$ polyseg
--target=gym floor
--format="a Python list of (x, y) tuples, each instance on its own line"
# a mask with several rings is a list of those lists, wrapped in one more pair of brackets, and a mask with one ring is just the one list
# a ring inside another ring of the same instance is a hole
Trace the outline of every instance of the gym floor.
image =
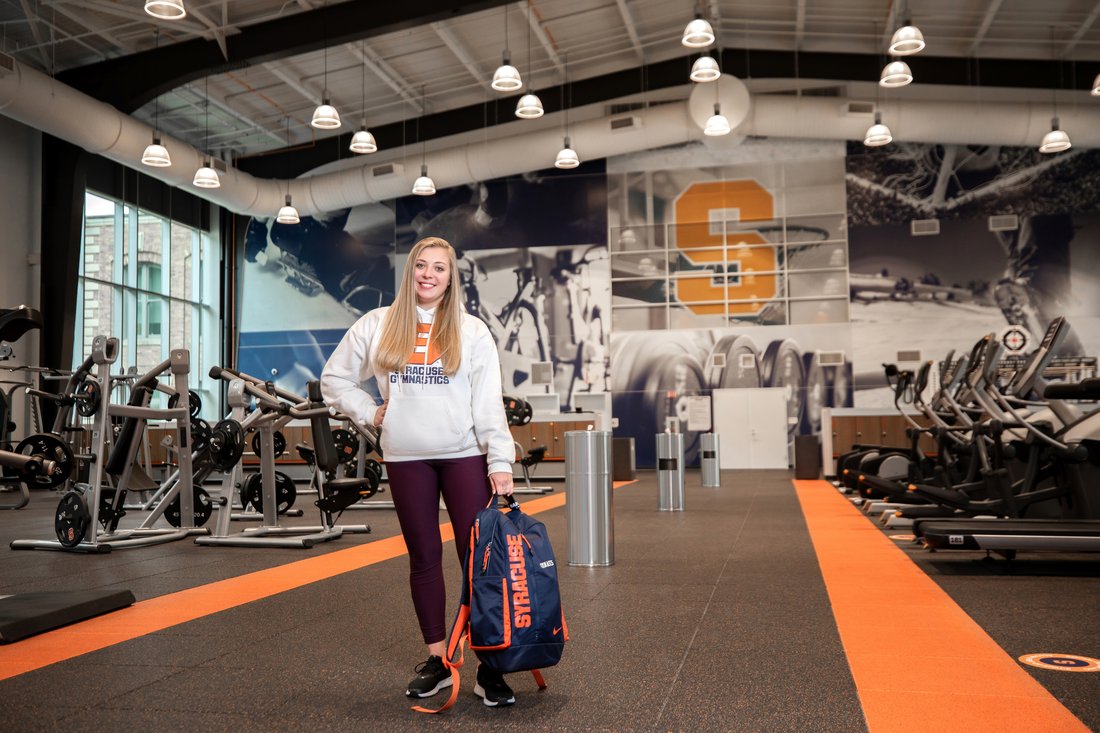
[[(0, 691), (7, 730), (304, 731), (515, 730), (538, 731), (1047, 731), (1100, 730), (1100, 675), (1040, 669), (1016, 661), (1027, 653), (1058, 653), (1100, 657), (1100, 558), (1094, 555), (1026, 555), (1010, 564), (969, 552), (929, 554), (874, 523), (824, 481), (793, 481), (788, 471), (724, 471), (721, 488), (702, 488), (697, 471), (689, 471), (684, 512), (657, 512), (657, 478), (652, 471), (614, 489), (614, 566), (599, 568), (568, 567), (563, 484), (546, 496), (524, 499), (525, 508), (545, 522), (555, 543), (570, 640), (561, 664), (545, 672), (549, 688), (539, 693), (527, 672), (509, 676), (518, 703), (507, 709), (488, 709), (472, 694), (474, 658), (468, 653), (458, 704), (440, 717), (413, 713), (403, 687), (424, 655), (408, 594), (407, 561), (392, 510), (348, 511), (344, 522), (371, 524), (371, 535), (351, 535), (304, 550), (196, 546), (188, 540), (97, 555), (5, 549), (16, 538), (52, 538), (56, 494), (36, 491), (29, 508), (0, 514), (0, 595), (64, 589), (131, 589), (139, 602), (130, 608), (0, 647)], [(457, 596), (458, 562), (449, 543), (450, 592)]]

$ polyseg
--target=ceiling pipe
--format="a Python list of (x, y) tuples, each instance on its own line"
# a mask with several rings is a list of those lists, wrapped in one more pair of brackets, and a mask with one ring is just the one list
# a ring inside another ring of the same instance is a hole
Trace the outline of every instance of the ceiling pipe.
[[(155, 169), (139, 164), (142, 152), (152, 139), (152, 127), (14, 60), (10, 71), (0, 64), (0, 113), (9, 117), (240, 214), (270, 217), (282, 206), (288, 190), (302, 215), (316, 214), (409, 195), (421, 159), (413, 147), (404, 152), (409, 161), (400, 172), (377, 176), (374, 170), (387, 160), (373, 156), (352, 167), (291, 180), (259, 179), (232, 167), (223, 175), (220, 189), (198, 189), (190, 184), (195, 170), (203, 163), (203, 153), (178, 140), (161, 135), (175, 162), (171, 168)], [(671, 103), (608, 118), (576, 122), (570, 127), (573, 146), (584, 161), (699, 140), (704, 122), (697, 110), (711, 107), (717, 98), (738, 135), (835, 140), (862, 140), (870, 115), (856, 112), (847, 100), (779, 95), (748, 95), (743, 83), (728, 74), (704, 91), (696, 84), (687, 103)], [(1035, 146), (1049, 129), (1051, 108), (1045, 103), (1011, 104), (912, 100), (890, 102), (881, 109), (897, 140), (917, 142)], [(440, 188), (550, 168), (561, 141), (560, 126), (544, 126), (532, 131), (529, 122), (511, 122), (494, 129), (493, 138), (477, 143), (451, 141), (453, 146), (429, 151), (426, 159), (433, 178)], [(1061, 122), (1079, 148), (1100, 147), (1100, 108), (1094, 104), (1060, 109)], [(611, 120), (634, 118), (626, 128), (612, 129)], [(505, 132), (526, 127), (527, 131), (509, 135)]]

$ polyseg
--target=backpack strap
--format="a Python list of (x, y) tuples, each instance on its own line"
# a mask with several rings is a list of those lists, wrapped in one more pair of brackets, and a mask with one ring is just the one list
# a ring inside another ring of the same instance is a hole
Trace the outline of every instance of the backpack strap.
[(434, 710), (420, 706), (413, 706), (411, 710), (423, 713), (434, 714), (443, 712), (451, 708), (455, 703), (459, 693), (461, 681), (460, 670), (464, 663), (464, 647), (468, 638), (470, 609), (468, 605), (462, 605), (457, 616), (449, 637), (446, 655), (442, 660), (451, 675), (452, 682), (450, 696), (440, 708)]
[(534, 670), (530, 670), (538, 687), (539, 691), (547, 689), (547, 685), (541, 673), (541, 670), (536, 669)]

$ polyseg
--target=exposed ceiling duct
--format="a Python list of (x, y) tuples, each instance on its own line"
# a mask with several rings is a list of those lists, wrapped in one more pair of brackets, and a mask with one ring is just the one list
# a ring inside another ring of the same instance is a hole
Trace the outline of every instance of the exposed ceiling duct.
[[(203, 163), (203, 153), (179, 141), (161, 136), (175, 161), (171, 168), (154, 169), (140, 164), (141, 153), (154, 135), (150, 126), (14, 60), (11, 65), (0, 65), (0, 112), (11, 118), (241, 214), (270, 217), (281, 207), (288, 190), (300, 214), (309, 215), (408, 195), (419, 170), (420, 155), (407, 151), (410, 164), (373, 156), (356, 158), (356, 166), (288, 181), (260, 179), (233, 168), (222, 174), (220, 189), (198, 189), (190, 184), (195, 170)], [(861, 106), (841, 99), (782, 95), (758, 95), (750, 99), (743, 83), (727, 74), (718, 82), (694, 87), (689, 102), (656, 106), (621, 116), (574, 122), (570, 130), (573, 143), (582, 160), (602, 158), (700, 139), (705, 119), (717, 96), (737, 135), (832, 140), (861, 140), (871, 118)], [(890, 101), (881, 112), (899, 140), (964, 144), (1035, 145), (1050, 127), (1052, 108), (1045, 104), (916, 101)], [(426, 155), (430, 173), (439, 188), (548, 168), (563, 136), (560, 127), (545, 127), (509, 135), (508, 128), (523, 128), (521, 122), (500, 126), (492, 137), (479, 142), (457, 142), (451, 147), (434, 149)], [(1100, 147), (1100, 106), (1084, 104), (1059, 109), (1060, 121), (1078, 147)]]

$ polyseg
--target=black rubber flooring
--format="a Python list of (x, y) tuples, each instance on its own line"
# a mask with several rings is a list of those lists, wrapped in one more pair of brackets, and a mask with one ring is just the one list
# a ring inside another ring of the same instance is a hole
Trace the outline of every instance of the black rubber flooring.
[[(615, 565), (604, 568), (568, 567), (565, 512), (561, 507), (538, 514), (554, 538), (570, 639), (562, 663), (546, 672), (549, 689), (540, 693), (526, 672), (510, 676), (518, 704), (506, 709), (487, 709), (472, 693), (473, 664), (469, 655), (457, 707), (439, 717), (412, 713), (402, 691), (424, 653), (408, 595), (406, 557), (396, 558), (151, 634), (0, 682), (7, 731), (177, 730), (304, 731), (528, 730), (534, 731), (865, 731), (866, 727), (789, 472), (725, 472), (721, 489), (701, 488), (697, 472), (688, 473), (685, 512), (658, 512), (655, 474), (642, 472), (637, 483), (615, 489)], [(0, 513), (0, 594), (63, 589), (129, 589), (140, 600), (398, 534), (392, 510), (347, 512), (345, 522), (372, 524), (372, 535), (351, 535), (307, 550), (203, 547), (184, 541), (93, 556), (5, 549), (12, 538), (51, 538), (55, 495), (40, 493), (26, 510)], [(954, 556), (907, 550), (1010, 654), (1052, 651), (1096, 656), (1100, 570), (1088, 556), (1015, 563), (1013, 571), (961, 554)], [(1100, 729), (1100, 675), (1029, 671), (1093, 729)], [(446, 553), (457, 593), (458, 565), (448, 544)], [(885, 627), (903, 633), (903, 618)]]

